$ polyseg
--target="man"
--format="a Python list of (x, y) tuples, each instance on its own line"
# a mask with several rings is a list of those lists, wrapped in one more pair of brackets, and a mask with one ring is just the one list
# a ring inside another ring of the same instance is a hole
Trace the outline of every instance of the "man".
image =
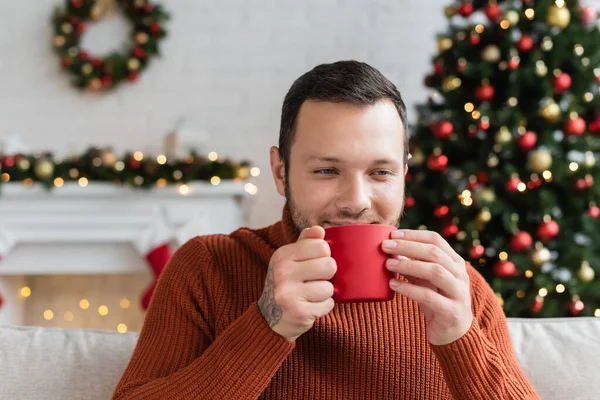
[(408, 154), (406, 108), (396, 87), (379, 72), (365, 63), (349, 61), (317, 66), (294, 82), (283, 103), (279, 147), (270, 149), (272, 171), (278, 192), (287, 198), (281, 222), (259, 230), (243, 228), (229, 235), (214, 235), (192, 239), (178, 250), (160, 278), (133, 356), (112, 399), (462, 399), (539, 399), (517, 363), (502, 309), (490, 287), (436, 232), (399, 230), (381, 247), (390, 257), (386, 266), (400, 277), (389, 282), (397, 294), (392, 302), (333, 304), (331, 279), (337, 269), (324, 238), (324, 227), (358, 223), (399, 224), (402, 215)]

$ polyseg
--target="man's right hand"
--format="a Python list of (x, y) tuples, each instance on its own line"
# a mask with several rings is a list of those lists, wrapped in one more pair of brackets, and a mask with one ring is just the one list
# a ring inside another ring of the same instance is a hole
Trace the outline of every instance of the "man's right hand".
[(325, 231), (321, 226), (314, 226), (301, 232), (297, 242), (282, 247), (276, 250), (271, 258), (269, 265), (263, 293), (258, 302), (259, 309), (272, 330), (290, 341), (294, 341), (300, 336), (311, 328), (317, 318), (327, 315), (334, 308), (333, 293), (333, 285), (328, 280), (334, 276), (337, 268), (335, 261), (331, 256), (329, 245), (324, 241)]

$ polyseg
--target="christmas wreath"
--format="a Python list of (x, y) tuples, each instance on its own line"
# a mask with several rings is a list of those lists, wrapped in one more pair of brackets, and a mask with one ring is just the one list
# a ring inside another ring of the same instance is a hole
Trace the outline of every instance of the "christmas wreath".
[[(133, 82), (137, 80), (139, 75), (148, 65), (152, 57), (159, 55), (159, 42), (167, 36), (162, 24), (169, 16), (160, 5), (153, 4), (145, 0), (66, 0), (65, 6), (56, 9), (52, 18), (54, 33), (53, 43), (55, 52), (59, 55), (62, 67), (75, 76), (74, 85), (82, 89), (90, 89), (96, 91), (102, 91), (115, 88), (121, 83), (127, 81)], [(80, 40), (86, 29), (86, 22), (91, 21), (96, 21), (108, 14), (114, 9), (116, 3), (133, 25), (131, 37), (132, 44), (128, 45), (126, 50), (112, 53), (105, 57), (95, 57), (85, 50), (80, 48)]]

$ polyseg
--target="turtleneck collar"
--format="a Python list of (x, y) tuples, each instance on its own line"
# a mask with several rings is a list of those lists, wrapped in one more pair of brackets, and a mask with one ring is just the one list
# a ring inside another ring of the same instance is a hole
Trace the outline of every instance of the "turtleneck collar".
[(299, 235), (295, 232), (293, 221), (289, 207), (286, 202), (283, 208), (281, 220), (275, 224), (268, 227), (268, 240), (273, 247), (278, 248), (297, 241)]

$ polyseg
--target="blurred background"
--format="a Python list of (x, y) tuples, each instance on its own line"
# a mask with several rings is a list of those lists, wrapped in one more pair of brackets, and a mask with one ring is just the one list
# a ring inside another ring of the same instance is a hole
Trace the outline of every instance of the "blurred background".
[[(138, 332), (157, 277), (175, 248), (197, 234), (230, 232), (243, 225), (258, 228), (279, 220), (284, 200), (277, 194), (269, 171), (269, 146), (277, 145), (281, 103), (293, 80), (318, 64), (347, 59), (363, 60), (378, 69), (398, 86), (408, 107), (409, 119), (426, 138), (413, 142), (439, 157), (430, 133), (444, 135), (447, 125), (432, 125), (432, 113), (422, 110), (420, 123), (415, 109), (418, 104), (428, 104), (432, 112), (442, 103), (430, 97), (435, 90), (452, 100), (457, 81), (442, 64), (466, 69), (462, 91), (473, 98), (473, 85), (489, 78), (501, 94), (507, 67), (517, 69), (520, 54), (521, 72), (533, 79), (542, 78), (534, 57), (550, 57), (547, 35), (555, 39), (555, 49), (568, 48), (594, 29), (600, 1), (497, 1), (400, 0), (206, 1), (172, 0), (163, 4), (138, 0), (124, 1), (128, 8), (121, 9), (115, 0), (0, 0), (0, 287), (0, 324), (92, 328)], [(489, 270), (490, 278), (508, 279), (521, 272), (522, 280), (494, 287), (501, 303), (514, 304), (515, 313), (600, 316), (598, 281), (592, 287), (600, 255), (578, 252), (570, 274), (551, 275), (559, 247), (525, 236), (513, 252), (529, 251), (516, 266), (508, 264), (511, 228), (491, 234), (507, 240), (486, 244), (466, 233), (465, 259), (502, 261), (499, 269)], [(587, 82), (578, 83), (578, 75), (573, 71), (573, 87), (593, 105), (599, 88), (592, 72), (599, 63), (598, 51), (585, 62)], [(438, 113), (453, 122), (455, 128), (466, 122), (456, 113), (475, 109), (463, 96)], [(544, 95), (556, 98), (566, 119), (569, 102), (557, 94), (550, 61), (546, 58)], [(522, 132), (505, 121), (491, 121), (495, 133), (505, 123), (504, 147)], [(475, 224), (486, 211), (490, 218), (516, 214), (508, 209), (479, 207), (479, 214), (471, 216)], [(429, 207), (425, 218), (433, 218), (433, 207), (442, 206), (443, 196), (427, 202), (414, 191), (413, 203)], [(497, 97), (491, 104), (488, 90), (475, 93), (477, 100), (497, 111), (506, 106)], [(556, 308), (543, 308), (546, 295), (569, 293)], [(551, 137), (562, 122), (548, 121), (537, 133)], [(580, 148), (589, 167), (596, 166), (595, 148)], [(452, 48), (467, 37), (474, 49), (459, 55)], [(458, 208), (472, 204), (470, 197), (451, 192)], [(467, 229), (454, 224), (446, 228), (451, 236), (459, 239)], [(520, 39), (530, 33), (531, 56), (525, 56)], [(491, 62), (498, 80), (478, 69)], [(530, 218), (532, 235), (543, 217), (542, 213)], [(482, 23), (490, 33), (510, 29), (511, 35), (485, 36)], [(586, 110), (588, 130), (594, 130), (594, 112)], [(593, 200), (585, 202), (591, 213), (600, 213)], [(476, 60), (475, 69), (469, 71), (464, 57)], [(556, 143), (554, 166), (562, 160)], [(436, 37), (441, 32), (456, 35), (456, 39)], [(479, 49), (497, 39), (499, 47)], [(450, 17), (458, 26), (448, 31)], [(492, 140), (489, 151), (500, 151)], [(423, 224), (420, 213), (412, 223)], [(541, 280), (531, 279), (539, 268)], [(578, 292), (591, 296), (582, 302)], [(534, 270), (526, 265), (533, 256)], [(473, 35), (484, 38), (475, 43)], [(464, 22), (474, 13), (474, 21)], [(432, 63), (437, 53), (440, 63)]]

